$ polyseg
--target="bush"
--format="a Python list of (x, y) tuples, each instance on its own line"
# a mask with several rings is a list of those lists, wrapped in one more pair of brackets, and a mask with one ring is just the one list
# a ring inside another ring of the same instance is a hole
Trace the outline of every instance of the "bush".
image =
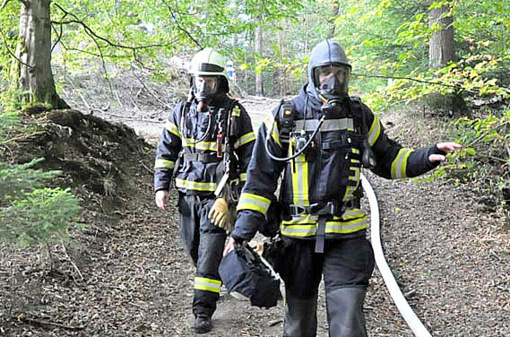
[(62, 240), (66, 241), (69, 237), (68, 230), (71, 226), (78, 226), (73, 221), (80, 211), (76, 198), (70, 193), (69, 189), (43, 187), (45, 182), (61, 173), (57, 171), (44, 171), (32, 169), (35, 164), (42, 160), (38, 159), (26, 164), (8, 166), (0, 161), (0, 241), (10, 243), (14, 242), (22, 246), (35, 244), (44, 245)]

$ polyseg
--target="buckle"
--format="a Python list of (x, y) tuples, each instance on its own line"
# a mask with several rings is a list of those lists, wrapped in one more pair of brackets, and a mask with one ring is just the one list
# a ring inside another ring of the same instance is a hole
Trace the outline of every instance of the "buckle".
[(312, 213), (316, 215), (335, 215), (336, 209), (337, 208), (334, 202), (330, 201), (326, 203), (326, 204), (319, 208), (318, 206), (320, 206), (318, 204), (314, 204), (315, 207), (311, 209), (314, 211)]
[(290, 205), (291, 215), (297, 216), (295, 215), (301, 215), (307, 213), (307, 207), (299, 205)]

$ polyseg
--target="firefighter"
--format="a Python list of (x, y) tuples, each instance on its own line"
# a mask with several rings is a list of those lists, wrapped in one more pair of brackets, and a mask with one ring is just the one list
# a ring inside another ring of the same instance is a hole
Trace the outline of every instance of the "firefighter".
[(215, 311), (221, 285), (218, 269), (221, 260), (227, 232), (232, 224), (231, 212), (235, 210), (235, 205), (246, 177), (246, 171), (255, 139), (250, 118), (242, 105), (227, 96), (229, 89), (225, 60), (219, 53), (210, 48), (206, 48), (196, 54), (190, 63), (190, 94), (187, 100), (179, 103), (169, 117), (163, 130), (157, 150), (154, 177), (155, 201), (158, 207), (165, 210), (167, 206), (170, 185), (173, 177), (179, 195), (178, 208), (180, 215), (180, 234), (184, 248), (190, 256), (196, 268), (192, 309), (195, 318), (193, 327), (197, 333), (206, 333), (212, 329), (211, 317)]
[[(283, 243), (280, 248), (277, 261), (278, 270), (285, 283), (286, 301), (283, 337), (316, 337), (317, 319), (316, 315), (318, 287), (323, 276), (325, 284), (329, 337), (367, 337), (363, 306), (366, 290), (374, 268), (373, 250), (366, 237), (367, 215), (360, 207), (362, 192), (360, 184), (360, 171), (362, 166), (385, 178), (392, 179), (418, 176), (432, 169), (445, 159), (445, 154), (461, 147), (455, 143), (442, 143), (426, 148), (415, 150), (405, 148), (388, 138), (380, 121), (360, 99), (347, 95), (351, 66), (339, 44), (329, 39), (320, 43), (312, 50), (308, 68), (309, 81), (290, 102), (282, 102), (260, 128), (247, 173), (247, 180), (239, 200), (237, 220), (225, 253), (236, 243), (250, 240), (265, 221), (269, 207), (277, 197), (283, 209), (280, 231)], [(281, 173), (283, 177), (278, 196), (274, 194)]]

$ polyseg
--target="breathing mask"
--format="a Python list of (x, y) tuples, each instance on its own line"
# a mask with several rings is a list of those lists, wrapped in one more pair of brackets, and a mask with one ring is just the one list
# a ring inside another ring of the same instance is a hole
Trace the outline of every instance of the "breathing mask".
[(349, 75), (350, 75), (350, 68), (344, 65), (330, 65), (321, 66), (314, 69), (314, 84), (317, 89), (319, 98), (323, 101), (323, 105), (321, 109), (323, 113), (327, 114), (341, 111), (341, 105), (348, 96), (347, 92)]
[(207, 105), (209, 105), (218, 91), (218, 76), (195, 76), (193, 80), (194, 94), (198, 102), (198, 110), (201, 112), (205, 111)]

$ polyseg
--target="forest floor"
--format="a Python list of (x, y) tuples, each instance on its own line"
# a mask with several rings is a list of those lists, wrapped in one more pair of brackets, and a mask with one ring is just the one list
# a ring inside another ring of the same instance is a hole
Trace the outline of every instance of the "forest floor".
[[(111, 106), (103, 103), (112, 100), (92, 83), (92, 78), (80, 80), (79, 87), (69, 82), (64, 87), (64, 99), (82, 111), (67, 118), (59, 114), (43, 114), (29, 117), (51, 126), (43, 139), (25, 142), (12, 149), (7, 159), (13, 162), (44, 153), (52, 167), (64, 166), (67, 170), (61, 181), (71, 185), (80, 198), (84, 209), (80, 220), (87, 228), (71, 230), (71, 244), (52, 246), (52, 269), (45, 249), (0, 246), (0, 336), (193, 336), (191, 306), (193, 291), (194, 267), (181, 248), (174, 194), (171, 208), (166, 211), (158, 211), (153, 199), (151, 167), (155, 156), (154, 147), (170, 108), (178, 97), (167, 88), (123, 80), (114, 83), (115, 89), (122, 88)], [(387, 259), (406, 297), (433, 336), (464, 337), (508, 337), (510, 333), (510, 242), (507, 219), (500, 213), (487, 210), (467, 186), (456, 186), (444, 178), (423, 184), (411, 180), (388, 181), (365, 172), (377, 193), (381, 209), (382, 239)], [(268, 309), (260, 309), (233, 298), (223, 290), (213, 321), (214, 330), (206, 336), (281, 336), (283, 320), (283, 305)], [(377, 269), (368, 291), (365, 308), (369, 335), (376, 337), (414, 336), (397, 311)], [(404, 111), (383, 117), (388, 133), (406, 145), (419, 146), (440, 141), (439, 123), (414, 115), (412, 121)], [(240, 99), (251, 115), (256, 127), (279, 101), (248, 96)], [(324, 296), (320, 294), (318, 336), (327, 336)], [(115, 124), (105, 123), (101, 117)]]

